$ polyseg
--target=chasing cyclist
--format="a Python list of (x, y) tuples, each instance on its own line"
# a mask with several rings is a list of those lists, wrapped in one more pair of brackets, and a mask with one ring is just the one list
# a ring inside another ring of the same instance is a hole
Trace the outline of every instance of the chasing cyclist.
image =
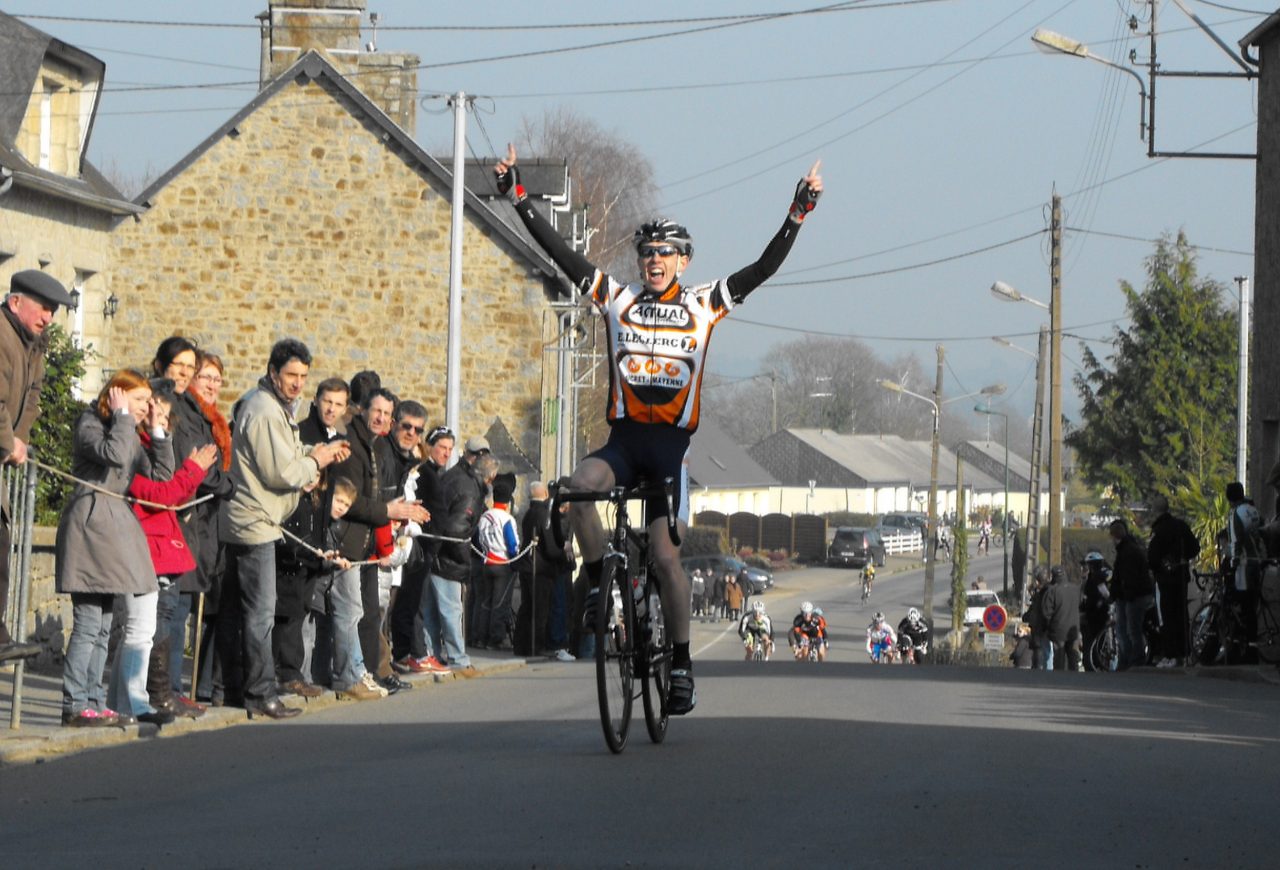
[[(536, 210), (520, 182), (515, 148), (509, 144), (507, 156), (494, 167), (498, 192), (510, 196), (527, 231), (603, 316), (607, 335), (610, 382), (607, 411), (610, 433), (606, 444), (582, 460), (571, 475), (570, 490), (604, 492), (615, 486), (633, 486), (643, 477), (656, 484), (669, 477), (677, 481), (676, 505), (682, 533), (687, 519), (687, 472), (684, 463), (690, 440), (699, 423), (700, 392), (709, 340), (716, 324), (778, 269), (789, 252), (801, 225), (821, 194), (820, 160), (798, 184), (785, 221), (758, 259), (728, 277), (696, 286), (679, 282), (694, 252), (688, 230), (672, 221), (658, 218), (643, 224), (634, 235), (640, 281), (627, 284), (605, 274), (572, 249)], [(691, 585), (679, 562), (680, 551), (666, 533), (666, 500), (653, 498), (646, 507), (651, 555), (660, 585), (663, 614), (674, 644), (668, 711), (679, 716), (692, 711), (696, 702), (689, 646)], [(573, 504), (572, 521), (592, 593), (599, 591), (606, 534), (593, 504)], [(583, 618), (593, 619), (596, 595), (591, 594)]]
[(861, 575), (862, 588), (861, 601), (865, 603), (870, 598), (876, 573), (876, 570), (873, 561), (868, 561), (862, 570)]
[(811, 646), (816, 646), (818, 661), (825, 661), (827, 650), (827, 624), (823, 615), (816, 611), (812, 603), (805, 600), (802, 605), (800, 613), (794, 618), (788, 640), (796, 660), (801, 661), (807, 658)]
[(877, 611), (867, 629), (866, 651), (873, 662), (882, 663), (893, 662), (896, 652), (896, 636), (892, 628), (888, 625), (882, 612)]
[(770, 660), (774, 645), (771, 618), (767, 615), (764, 601), (756, 600), (749, 611), (742, 618), (739, 625), (738, 632), (744, 643), (746, 652), (745, 657), (749, 662), (752, 658), (756, 645), (763, 644), (763, 657), (765, 661)]
[(917, 608), (911, 607), (904, 618), (900, 622), (897, 629), (898, 638), (897, 645), (904, 662), (918, 664), (923, 657), (927, 655), (930, 632), (930, 627)]

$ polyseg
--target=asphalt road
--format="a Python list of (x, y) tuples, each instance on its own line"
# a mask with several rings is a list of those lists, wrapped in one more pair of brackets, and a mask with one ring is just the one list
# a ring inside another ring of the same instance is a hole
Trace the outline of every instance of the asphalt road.
[[(689, 867), (796, 866), (1273, 867), (1276, 837), (1269, 825), (1280, 767), (1280, 691), (1275, 686), (1152, 671), (1102, 675), (937, 667), (871, 666), (862, 652), (855, 572), (816, 570), (779, 578), (779, 587), (765, 597), (774, 616), (787, 620), (803, 597), (822, 605), (833, 624), (833, 658), (823, 665), (744, 662), (728, 622), (695, 626), (698, 709), (672, 722), (666, 744), (651, 746), (639, 720), (621, 756), (606, 751), (596, 715), (593, 665), (542, 663), (480, 679), (421, 689), (383, 702), (340, 706), (287, 723), (266, 723), (133, 744), (0, 772), (0, 867)], [(876, 601), (895, 617), (920, 595), (918, 574), (878, 580)]]

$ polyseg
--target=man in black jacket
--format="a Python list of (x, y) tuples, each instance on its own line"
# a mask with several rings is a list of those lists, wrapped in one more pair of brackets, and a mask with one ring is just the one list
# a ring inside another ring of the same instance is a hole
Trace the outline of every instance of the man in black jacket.
[(1200, 543), (1186, 522), (1170, 514), (1168, 499), (1159, 494), (1152, 497), (1150, 503), (1151, 513), (1157, 517), (1151, 527), (1151, 536), (1148, 548), (1148, 562), (1155, 576), (1159, 592), (1159, 602), (1161, 621), (1161, 645), (1162, 657), (1156, 666), (1164, 668), (1182, 665), (1188, 650), (1187, 593), (1190, 565), (1200, 552)]
[(454, 434), (447, 427), (437, 426), (426, 434), (427, 458), (410, 471), (416, 496), (431, 515), (431, 521), (423, 529), (425, 535), (415, 540), (413, 553), (404, 568), (401, 589), (392, 612), (392, 651), (395, 667), (403, 673), (430, 673), (446, 676), (453, 672), (440, 660), (425, 628), (430, 611), (435, 625), (439, 626), (439, 613), (434, 595), (429, 593), (429, 578), (441, 544), (437, 536), (445, 515), (441, 480), (455, 444)]
[(471, 541), (485, 507), (485, 499), (489, 485), (497, 474), (498, 462), (491, 454), (487, 440), (478, 435), (467, 440), (462, 459), (441, 478), (443, 511), (433, 526), (442, 537), (428, 585), (434, 606), (425, 611), (426, 630), (438, 658), (442, 652), (447, 656), (445, 664), (452, 668), (456, 676), (470, 678), (478, 675), (466, 651), (464, 624), (463, 592), (471, 573)]
[(521, 521), (520, 540), (526, 544), (537, 544), (518, 564), (521, 583), (521, 604), (515, 627), (516, 652), (523, 655), (548, 653), (561, 661), (573, 661), (574, 657), (568, 650), (567, 621), (567, 590), (571, 577), (573, 562), (568, 553), (571, 538), (567, 527), (567, 506), (562, 507), (562, 513), (554, 519), (561, 524), (565, 548), (557, 547), (551, 528), (548, 486), (540, 480), (529, 485), (530, 505)]
[(1079, 624), (1080, 586), (1069, 580), (1062, 566), (1056, 565), (1050, 569), (1050, 584), (1041, 602), (1042, 613), (1047, 625), (1047, 634), (1053, 649), (1053, 660), (1054, 670), (1079, 671), (1080, 661), (1080, 628)]
[(1151, 578), (1146, 555), (1142, 547), (1130, 533), (1125, 521), (1117, 519), (1110, 524), (1109, 533), (1115, 544), (1116, 554), (1112, 577), (1112, 591), (1116, 598), (1120, 669), (1145, 664), (1147, 652), (1143, 630), (1143, 623), (1147, 612), (1154, 604), (1154, 584)]

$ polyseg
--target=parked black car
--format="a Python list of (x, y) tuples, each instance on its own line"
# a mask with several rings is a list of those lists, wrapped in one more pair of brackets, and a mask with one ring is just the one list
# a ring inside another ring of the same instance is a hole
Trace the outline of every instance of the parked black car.
[(857, 527), (838, 527), (828, 549), (827, 564), (848, 567), (861, 568), (871, 561), (878, 566), (884, 566), (886, 551), (882, 540), (876, 529)]
[(728, 554), (707, 555), (682, 558), (681, 563), (687, 575), (691, 575), (695, 569), (700, 569), (704, 577), (722, 576), (731, 572), (736, 575), (744, 566), (752, 583), (751, 594), (760, 594), (774, 586), (774, 580), (771, 572), (744, 563), (736, 557)]

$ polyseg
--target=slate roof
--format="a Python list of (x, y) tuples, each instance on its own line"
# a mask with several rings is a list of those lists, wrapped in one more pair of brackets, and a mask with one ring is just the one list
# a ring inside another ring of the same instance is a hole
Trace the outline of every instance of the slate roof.
[(779, 481), (749, 456), (745, 448), (735, 442), (720, 426), (704, 417), (697, 431), (692, 438), (689, 450), (689, 475), (691, 485), (708, 487), (731, 488), (762, 487), (779, 485)]
[(39, 168), (28, 161), (14, 146), (43, 60), (48, 53), (71, 65), (87, 71), (87, 78), (95, 80), (100, 88), (104, 78), (105, 64), (97, 58), (0, 11), (0, 165), (12, 172), (15, 185), (46, 195), (117, 215), (136, 214), (143, 210), (127, 200), (84, 156), (87, 151), (97, 110), (98, 94), (94, 94), (94, 105), (90, 115), (89, 128), (84, 137), (78, 176), (63, 175)]
[[(967, 449), (982, 453), (991, 460), (991, 468), (1000, 468), (999, 482), (1003, 485), (1004, 446), (1002, 441), (977, 439), (961, 442)], [(1029, 459), (1023, 457), (1011, 449), (1009, 453), (1010, 488), (1015, 490), (1024, 489), (1029, 485), (1031, 464)], [(1041, 473), (1042, 490), (1048, 492), (1048, 477)]]
[[(931, 443), (927, 441), (912, 441), (893, 435), (853, 435), (815, 429), (787, 429), (787, 433), (837, 464), (847, 469), (873, 487), (910, 485), (918, 489), (928, 488), (931, 476)], [(1003, 490), (1003, 479), (998, 481), (967, 463), (964, 469), (964, 485), (980, 491)], [(939, 451), (938, 480), (942, 489), (954, 488), (956, 455), (942, 445)]]

